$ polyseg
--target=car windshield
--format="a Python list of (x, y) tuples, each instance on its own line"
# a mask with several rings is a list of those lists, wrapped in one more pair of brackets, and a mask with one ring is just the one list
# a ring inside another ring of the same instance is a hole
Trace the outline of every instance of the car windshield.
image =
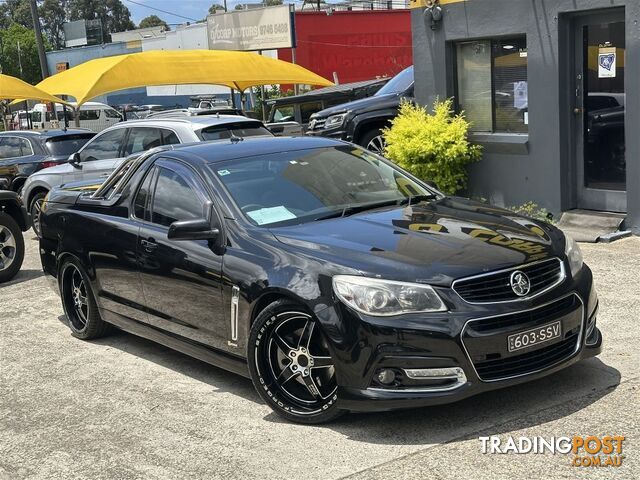
[(403, 93), (409, 89), (414, 82), (413, 65), (405, 69), (392, 78), (389, 82), (376, 92), (375, 96)]
[(200, 137), (205, 141), (227, 139), (233, 137), (231, 136), (245, 138), (243, 137), (262, 136), (273, 136), (269, 130), (260, 123), (251, 122), (242, 123), (212, 126), (205, 128), (200, 131)]
[(89, 133), (85, 134), (69, 135), (50, 138), (45, 143), (46, 149), (51, 155), (60, 156), (69, 155), (76, 152), (90, 140), (95, 134), (93, 133)]
[(361, 211), (387, 206), (405, 204), (412, 200), (432, 200), (435, 193), (413, 180), (381, 158), (355, 146), (340, 146), (284, 152), (232, 160), (213, 164), (212, 169), (250, 222), (256, 225), (280, 226), (303, 223), (347, 215)]

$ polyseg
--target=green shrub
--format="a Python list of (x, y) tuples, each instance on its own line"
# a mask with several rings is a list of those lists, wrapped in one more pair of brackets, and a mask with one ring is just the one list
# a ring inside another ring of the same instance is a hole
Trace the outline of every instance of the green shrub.
[(554, 223), (553, 215), (544, 208), (538, 206), (535, 202), (530, 201), (518, 206), (506, 207), (510, 210), (517, 214), (544, 221), (550, 223)]
[(426, 108), (407, 103), (401, 105), (399, 114), (383, 132), (386, 143), (386, 156), (393, 161), (419, 178), (432, 181), (445, 193), (453, 194), (467, 186), (467, 173), (466, 166), (471, 162), (479, 160), (481, 156), (481, 147), (469, 143), (467, 136), (469, 124), (462, 114), (452, 114), (452, 99), (441, 102), (435, 102), (432, 115)]

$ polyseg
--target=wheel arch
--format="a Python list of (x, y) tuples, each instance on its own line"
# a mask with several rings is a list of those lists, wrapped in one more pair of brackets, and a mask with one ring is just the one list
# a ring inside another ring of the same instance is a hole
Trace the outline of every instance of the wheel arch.
[(392, 119), (393, 121), (394, 115), (386, 114), (383, 116), (379, 116), (361, 119), (362, 120), (358, 121), (354, 131), (353, 139), (354, 143), (360, 144), (361, 138), (369, 132), (376, 129), (381, 129), (389, 126)]
[(252, 326), (256, 319), (267, 306), (279, 300), (287, 300), (297, 304), (308, 313), (313, 315), (313, 311), (308, 306), (304, 300), (292, 292), (277, 288), (273, 288), (264, 292), (256, 299), (253, 302), (250, 309), (249, 328)]

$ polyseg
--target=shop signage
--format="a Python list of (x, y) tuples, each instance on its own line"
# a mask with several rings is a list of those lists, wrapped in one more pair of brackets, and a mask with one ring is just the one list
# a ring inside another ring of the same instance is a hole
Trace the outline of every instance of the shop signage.
[(612, 78), (616, 77), (616, 47), (600, 47), (598, 53), (598, 78)]
[(291, 48), (295, 46), (294, 25), (292, 19), (292, 13), (288, 5), (278, 6), (237, 11), (221, 14), (215, 14), (207, 17), (207, 28), (209, 49), (248, 51), (265, 50), (283, 48)]

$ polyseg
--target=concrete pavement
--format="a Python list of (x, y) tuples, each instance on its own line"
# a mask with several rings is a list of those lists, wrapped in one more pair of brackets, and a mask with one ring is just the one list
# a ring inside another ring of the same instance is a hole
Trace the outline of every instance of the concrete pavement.
[[(640, 238), (625, 239), (611, 244), (582, 244), (586, 260), (594, 271), (601, 302), (598, 324), (605, 336), (604, 353), (545, 379), (473, 398), (448, 406), (378, 414), (347, 415), (331, 425), (311, 427), (283, 422), (260, 400), (249, 381), (124, 332), (92, 343), (73, 339), (64, 323), (60, 301), (42, 278), (33, 233), (26, 233), (28, 252), (23, 270), (15, 280), (0, 287), (0, 479), (86, 478), (90, 479), (275, 478), (299, 479), (448, 478), (516, 479), (521, 478), (640, 478), (638, 440), (640, 433), (639, 396), (640, 360)], [(482, 455), (480, 449), (479, 435), (572, 436), (618, 434), (627, 437), (622, 468), (576, 469), (565, 455)]]

